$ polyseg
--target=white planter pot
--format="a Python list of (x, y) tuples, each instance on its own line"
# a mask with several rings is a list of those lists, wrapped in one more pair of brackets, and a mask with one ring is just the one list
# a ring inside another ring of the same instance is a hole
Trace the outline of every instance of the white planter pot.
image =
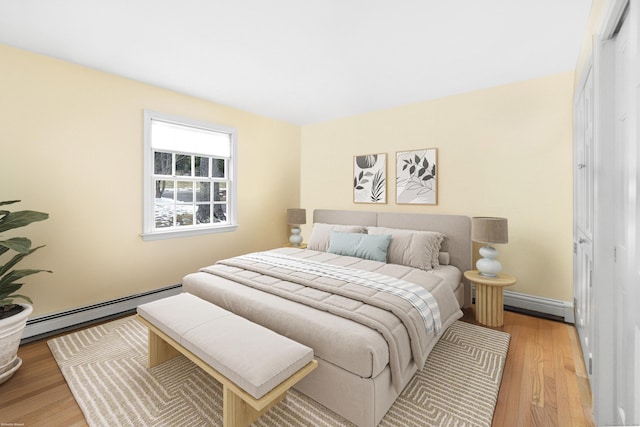
[[(32, 306), (27, 304), (18, 304), (25, 308), (20, 313), (4, 319), (0, 320), (0, 383), (7, 380), (20, 365), (20, 363), (16, 361), (17, 357), (17, 352), (28, 317), (33, 310)], [(12, 371), (10, 375), (5, 375)]]

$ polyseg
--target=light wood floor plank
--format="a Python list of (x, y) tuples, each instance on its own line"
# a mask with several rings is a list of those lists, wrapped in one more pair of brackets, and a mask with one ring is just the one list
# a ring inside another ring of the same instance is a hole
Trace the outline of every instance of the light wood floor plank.
[(544, 348), (544, 334), (539, 327), (540, 323), (536, 323), (535, 336), (533, 343), (533, 359), (534, 367), (532, 404), (538, 408), (544, 408), (545, 404), (545, 382), (544, 365), (545, 361)]
[(524, 328), (528, 331), (525, 334), (532, 337), (530, 340), (518, 342), (522, 352), (520, 357), (522, 361), (520, 373), (520, 391), (517, 412), (518, 416), (516, 424), (506, 424), (509, 425), (528, 426), (533, 424), (532, 418), (534, 385), (533, 378), (537, 371), (534, 361), (535, 344), (533, 338), (536, 332), (529, 328)]
[[(553, 337), (551, 333), (543, 333), (543, 340), (544, 364), (543, 368), (545, 377), (544, 392), (545, 397), (544, 416), (544, 425), (554, 426), (558, 425), (557, 395), (554, 362), (554, 353), (555, 349)], [(540, 324), (544, 327), (544, 322)]]
[(573, 425), (571, 417), (569, 388), (567, 382), (567, 374), (565, 366), (565, 354), (563, 340), (567, 340), (567, 334), (555, 326), (552, 331), (554, 339), (554, 365), (556, 384), (556, 397), (558, 412), (558, 421), (560, 426), (569, 426)]

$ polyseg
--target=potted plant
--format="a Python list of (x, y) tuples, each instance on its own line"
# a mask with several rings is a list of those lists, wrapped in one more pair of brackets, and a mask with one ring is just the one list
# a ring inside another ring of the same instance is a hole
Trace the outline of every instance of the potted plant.
[[(32, 310), (30, 297), (15, 293), (24, 285), (16, 282), (27, 276), (43, 271), (52, 272), (48, 270), (34, 269), (14, 269), (15, 265), (25, 257), (41, 248), (42, 246), (32, 248), (30, 239), (23, 237), (14, 237), (4, 240), (0, 240), (0, 259), (5, 260), (4, 265), (0, 265), (0, 383), (6, 381), (21, 366), (21, 360), (16, 355), (27, 319)], [(0, 210), (0, 233), (13, 229), (25, 226), (33, 222), (45, 220), (49, 215), (45, 213), (27, 210), (11, 212), (6, 210)], [(0, 206), (21, 202), (18, 200), (0, 202)], [(28, 304), (13, 302), (17, 299), (25, 300)]]

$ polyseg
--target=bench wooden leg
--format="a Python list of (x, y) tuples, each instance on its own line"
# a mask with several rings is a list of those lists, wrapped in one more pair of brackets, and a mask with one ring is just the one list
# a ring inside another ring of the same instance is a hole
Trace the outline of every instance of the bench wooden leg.
[(246, 402), (237, 395), (225, 385), (223, 385), (223, 427), (248, 427), (252, 422), (258, 418), (259, 413)]
[(283, 400), (287, 392), (285, 391), (266, 407), (259, 411), (254, 408), (234, 392), (230, 388), (223, 384), (223, 427), (247, 427), (265, 413), (276, 404)]
[(153, 367), (173, 358), (180, 355), (181, 353), (150, 329), (149, 328), (148, 337), (148, 357), (149, 361), (148, 364), (149, 368)]

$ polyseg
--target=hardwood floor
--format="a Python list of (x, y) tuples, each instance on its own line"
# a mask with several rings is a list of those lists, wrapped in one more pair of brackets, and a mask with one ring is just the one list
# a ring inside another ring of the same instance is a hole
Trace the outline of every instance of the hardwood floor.
[[(492, 426), (593, 426), (591, 396), (587, 376), (582, 358), (575, 328), (571, 325), (510, 312), (504, 312), (505, 327), (497, 328), (511, 334), (511, 340)], [(0, 426), (8, 425), (30, 427), (43, 426), (51, 427), (86, 426), (86, 422), (46, 344), (46, 340), (23, 345), (18, 352), (23, 361), (23, 365), (10, 380), (0, 385)], [(473, 309), (467, 309), (463, 320), (475, 323)]]
[[(505, 327), (493, 328), (511, 334), (510, 345), (492, 425), (496, 427), (509, 426), (594, 426), (592, 414), (592, 400), (587, 373), (583, 361), (576, 329), (573, 325), (505, 311), (504, 316)], [(475, 324), (473, 310), (466, 310), (464, 320)]]

